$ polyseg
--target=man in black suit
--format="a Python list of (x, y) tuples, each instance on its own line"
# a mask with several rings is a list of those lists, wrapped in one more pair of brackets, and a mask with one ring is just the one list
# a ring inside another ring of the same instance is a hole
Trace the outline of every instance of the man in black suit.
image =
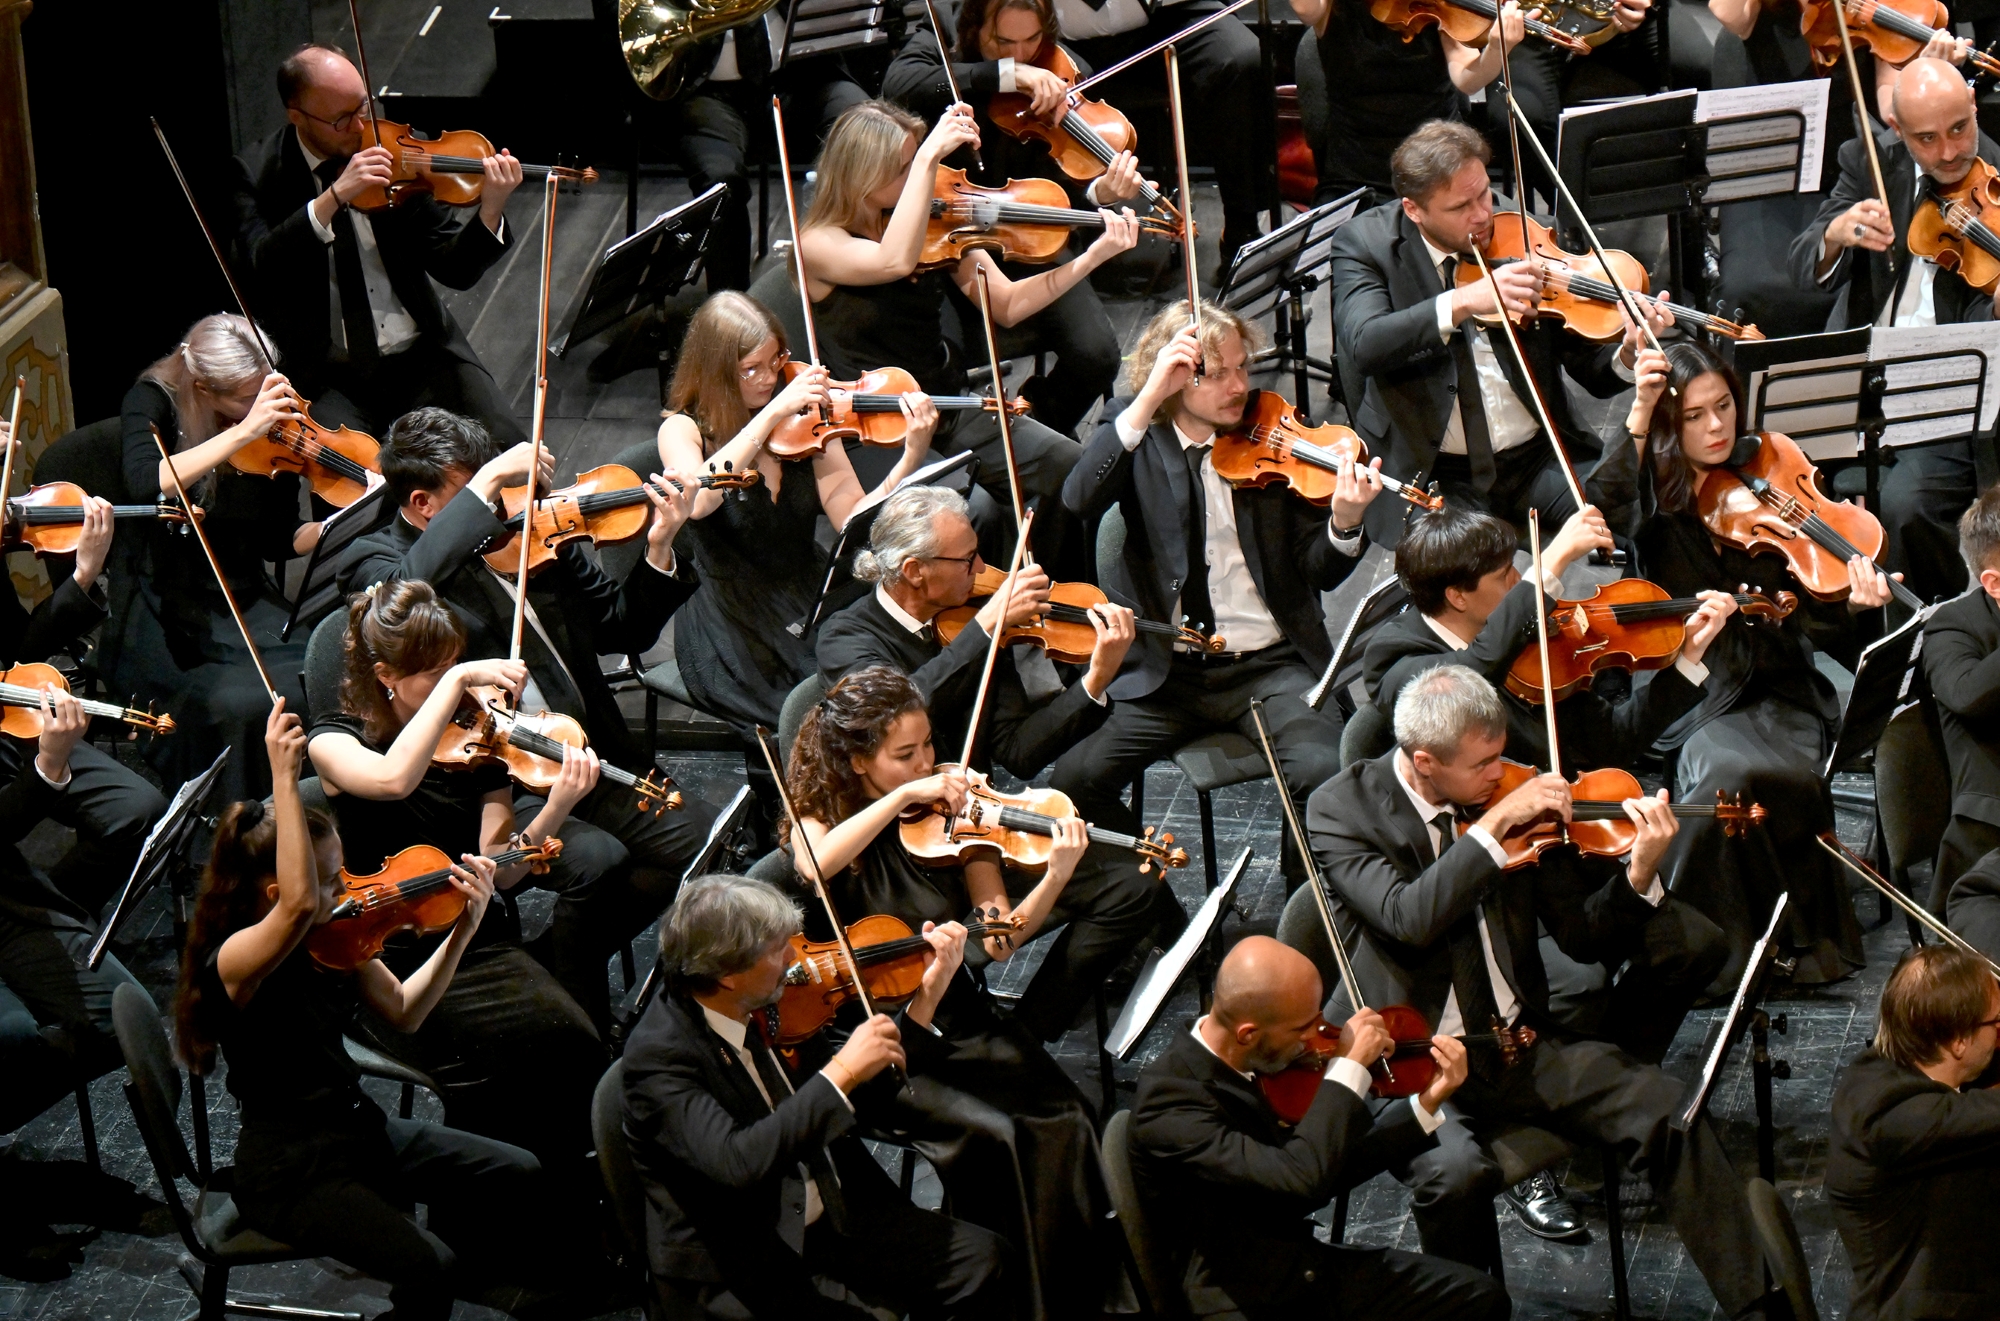
[[(1303, 1116), (1290, 1126), (1278, 1118), (1253, 1078), (1296, 1062), (1321, 1025), (1321, 977), (1306, 956), (1268, 937), (1250, 935), (1235, 945), (1218, 969), (1210, 1011), (1169, 1043), (1141, 1074), (1132, 1112), (1132, 1173), (1173, 1270), (1185, 1265), (1184, 1286), (1197, 1316), (1239, 1310), (1252, 1319), (1322, 1315), (1371, 1321), (1506, 1318), (1512, 1310), (1504, 1287), (1490, 1276), (1454, 1262), (1405, 1252), (1322, 1244), (1310, 1217), (1344, 1191), (1432, 1146), (1431, 1133), (1445, 1122), (1439, 1108), (1468, 1077), (1464, 1044), (1442, 1036), (1431, 1047), (1439, 1072), (1423, 1093), (1370, 1115), (1370, 1068), (1392, 1044), (1379, 1013), (1359, 1010), (1341, 1030), (1341, 1048)], [(1156, 1309), (1183, 1310), (1154, 1299)]]
[[(1004, 614), (1010, 625), (1032, 619), (1046, 604), (1050, 582), (1040, 567), (1023, 568), (1013, 576), (1014, 587), (992, 595), (947, 647), (939, 644), (932, 623), (941, 612), (966, 605), (983, 564), (966, 500), (947, 488), (918, 486), (899, 490), (885, 503), (871, 530), (870, 548), (856, 558), (855, 576), (875, 584), (873, 592), (833, 615), (822, 627), (816, 649), (823, 680), (829, 687), (849, 672), (885, 664), (907, 673), (926, 699), (939, 761), (959, 759), (993, 635)], [(1095, 844), (1070, 881), (1046, 926), (1061, 932), (1015, 1009), (1015, 1016), (1042, 1041), (1058, 1038), (1131, 947), (1162, 917), (1175, 930), (1185, 923), (1170, 890), (1139, 872), (1133, 857)], [(1133, 614), (1110, 602), (1089, 611), (1097, 638), (1085, 673), (1053, 697), (1031, 697), (1008, 649), (996, 656), (973, 762), (980, 769), (996, 764), (1024, 780), (1034, 779), (1054, 758), (1104, 723), (1108, 692), (1134, 639)]]
[(372, 435), (412, 408), (433, 405), (476, 417), (508, 445), (525, 438), (482, 363), (431, 283), (469, 290), (509, 246), (503, 209), (522, 177), (521, 166), (507, 151), (485, 158), (478, 214), (467, 219), (424, 192), (387, 209), (362, 212), (352, 205), (359, 193), (390, 181), (393, 159), (387, 147), (362, 145), (371, 103), (360, 74), (340, 51), (308, 43), (281, 62), (276, 79), (290, 124), (236, 157), (234, 216), (236, 244), (255, 300), (285, 358), (287, 372), (323, 423), (353, 426)]
[[(1331, 265), (1336, 335), (1355, 427), (1391, 475), (1420, 485), (1436, 479), (1451, 505), (1482, 508), (1520, 525), (1528, 508), (1540, 509), (1544, 525), (1561, 525), (1576, 509), (1534, 405), (1534, 395), (1500, 329), (1474, 320), (1495, 311), (1493, 288), (1486, 280), (1457, 286), (1457, 271), (1493, 233), (1495, 208), (1486, 170), (1491, 150), (1477, 129), (1433, 120), (1407, 138), (1392, 157), (1392, 176), (1400, 198), (1359, 215), (1335, 235)], [(1605, 398), (1626, 387), (1637, 350), (1636, 331), (1621, 347), (1599, 346), (1540, 319), (1523, 322), (1516, 332), (1564, 449), (1575, 462), (1597, 457), (1600, 442), (1573, 418), (1560, 372), (1565, 368), (1592, 393)], [(1511, 315), (1529, 316), (1541, 296), (1542, 268), (1532, 262), (1495, 267), (1494, 276)], [(1380, 540), (1393, 541), (1399, 530), (1400, 510), (1391, 501), (1376, 508), (1369, 527)]]
[(1398, 749), (1348, 768), (1312, 796), (1306, 826), (1346, 927), (1358, 932), (1351, 965), (1370, 1002), (1411, 1004), (1448, 1036), (1498, 1025), (1532, 1027), (1540, 1040), (1511, 1064), (1492, 1046), (1473, 1050), (1472, 1077), (1453, 1099), (1462, 1116), (1439, 1129), (1439, 1146), (1401, 1167), (1426, 1249), (1490, 1269), (1500, 1265), (1492, 1197), (1501, 1190), (1499, 1165), (1477, 1140), (1483, 1127), (1524, 1120), (1582, 1142), (1610, 1143), (1633, 1171), (1647, 1177), (1728, 1317), (1763, 1315), (1763, 1268), (1742, 1185), (1705, 1118), (1684, 1134), (1671, 1128), (1685, 1093), (1682, 1083), (1606, 1041), (1579, 1038), (1550, 1015), (1548, 981), (1537, 943), (1538, 924), (1576, 962), (1616, 964), (1638, 950), (1657, 909), (1673, 903), (1656, 870), (1676, 831), (1665, 797), (1626, 800), (1637, 838), (1625, 866), (1557, 847), (1536, 863), (1503, 872), (1501, 840), (1539, 818), (1569, 816), (1571, 788), (1560, 776), (1540, 775), (1489, 806), (1502, 772), (1507, 715), (1491, 685), (1464, 666), (1439, 666), (1407, 684), (1394, 712)]
[[(1979, 130), (1973, 94), (1963, 75), (1942, 59), (1915, 59), (1899, 73), (1892, 97), (1892, 131), (1878, 136), (1878, 155), (1890, 206), (1882, 207), (1862, 141), (1851, 139), (1839, 151), (1839, 174), (1810, 226), (1794, 239), (1789, 253), (1793, 280), (1802, 288), (1819, 287), (1837, 292), (1828, 331), (1869, 326), (1922, 326), (1984, 321), (1994, 317), (1994, 300), (1970, 288), (1958, 274), (1909, 253), (1906, 239), (1912, 217), (1933, 193), (1961, 184), (1977, 160), (2000, 165), (2000, 147)], [(1965, 569), (1954, 553), (1951, 522), (1976, 493), (1976, 478), (1969, 445), (1959, 442), (1895, 452), (1895, 463), (1883, 474), (1881, 514), (1889, 540), (1883, 562), (1904, 571), (1915, 591), (1927, 599), (1960, 591), (1966, 584)]]
[(930, 1020), (962, 957), (966, 931), (956, 922), (924, 932), (935, 953), (916, 998), (893, 1020), (880, 1014), (859, 1026), (835, 1054), (822, 1034), (802, 1043), (790, 1065), (768, 1044), (792, 956), (786, 942), (803, 928), (799, 909), (772, 885), (744, 878), (711, 875), (691, 882), (661, 923), (661, 965), (667, 984), (636, 1026), (624, 1054), (624, 1132), (646, 1188), (648, 1259), (664, 1316), (683, 1316), (725, 1286), (752, 1316), (862, 1321), (873, 1303), (918, 1317), (981, 1321), (1009, 1317), (1015, 1297), (1006, 1242), (991, 1231), (912, 1206), (852, 1132), (869, 1115), (887, 1119), (898, 1070), (921, 1074), (927, 1056), (943, 1049)]
[[(526, 485), (530, 446), (501, 451), (478, 422), (438, 409), (420, 409), (396, 420), (379, 452), (389, 499), (399, 510), (386, 526), (344, 548), (339, 580), (349, 592), (400, 579), (427, 580), (446, 599), (467, 631), (466, 658), (507, 656), (511, 649), (515, 577), (489, 568), (481, 553), (518, 545), (496, 511), (503, 488)], [(675, 563), (671, 542), (688, 515), (686, 497), (656, 478), (648, 488), (655, 514), (647, 532), (647, 552), (622, 585), (608, 577), (577, 540), (560, 546), (553, 563), (530, 577), (521, 656), (530, 671), (519, 709), (562, 713), (579, 720), (602, 761), (638, 773), (648, 768), (601, 671), (600, 655), (639, 655), (653, 647), (670, 616), (696, 589)], [(716, 813), (691, 794), (679, 810), (648, 814), (630, 792), (605, 781), (583, 800), (563, 830), (563, 853), (542, 881), (561, 895), (542, 955), (569, 992), (602, 1026), (610, 1015), (604, 959), (664, 909), (686, 863), (703, 846)], [(521, 792), (515, 805), (523, 827), (541, 808), (541, 799)]]
[(1126, 368), (1132, 398), (1114, 401), (1064, 486), (1064, 504), (1086, 521), (1118, 505), (1125, 524), (1124, 551), (1101, 586), (1136, 605), (1141, 618), (1191, 626), (1224, 639), (1222, 652), (1195, 651), (1154, 633), (1136, 641), (1109, 693), (1115, 704), (1102, 728), (1057, 760), (1051, 782), (1070, 796), (1087, 819), (1131, 830), (1138, 824), (1118, 795), (1154, 761), (1202, 734), (1228, 729), (1255, 736), (1250, 702), (1261, 698), (1289, 793), (1302, 799), (1338, 769), (1339, 719), (1302, 699), (1332, 657), (1320, 596), (1348, 578), (1366, 545), (1361, 523), (1380, 487), (1379, 466), (1340, 474), (1328, 516), (1284, 486), (1236, 489), (1217, 473), (1210, 454), (1215, 436), (1242, 423), (1250, 394), (1246, 367), (1257, 340), (1255, 328), (1231, 311), (1204, 303), (1199, 334), (1188, 323), (1188, 306), (1178, 302), (1159, 313), (1142, 333)]
[(1991, 1268), (1990, 1247), (2000, 1229), (2000, 1201), (1993, 1190), (2000, 1175), (2000, 1090), (1969, 1085), (1987, 1072), (1995, 1052), (2000, 996), (1990, 964), (1953, 947), (1930, 944), (1906, 950), (1884, 987), (1874, 1042), (1848, 1068), (1835, 1089), (1825, 1187), (1853, 1273), (1852, 1319), (2000, 1316), (2000, 1280)]
[[(2000, 844), (2000, 486), (1983, 492), (1958, 519), (1959, 550), (1974, 580), (1970, 590), (1937, 608), (1925, 626), (1922, 653), (1925, 675), (1935, 699), (1951, 773), (1951, 819), (1941, 839), (1935, 863), (1930, 908), (1943, 914), (1960, 878)], [(1984, 949), (2000, 949), (2000, 903), (1990, 922), (1984, 922), (1977, 943)], [(1986, 904), (1967, 896), (1975, 910)]]

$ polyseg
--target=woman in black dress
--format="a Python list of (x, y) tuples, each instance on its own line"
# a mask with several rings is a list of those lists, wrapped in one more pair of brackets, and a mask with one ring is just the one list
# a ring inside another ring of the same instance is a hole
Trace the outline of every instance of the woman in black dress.
[[(909, 1128), (945, 1176), (955, 1214), (1009, 1236), (1028, 1263), (1035, 1316), (1095, 1316), (1104, 1309), (1106, 1244), (1099, 1234), (1104, 1193), (1094, 1129), (1080, 1093), (1032, 1035), (998, 1013), (976, 973), (962, 971), (937, 1012), (933, 1025), (952, 1047), (942, 1061), (909, 1084)], [(848, 922), (872, 913), (892, 915), (919, 931), (926, 922), (964, 921), (975, 908), (986, 922), (1019, 921), (1012, 941), (996, 935), (966, 946), (967, 969), (1005, 959), (1041, 927), (1088, 846), (1085, 824), (1075, 817), (1059, 822), (1045, 876), (1018, 903), (1009, 898), (997, 860), (982, 856), (942, 868), (919, 865), (904, 848), (896, 822), (906, 809), (942, 801), (962, 806), (967, 782), (957, 770), (937, 774), (923, 697), (904, 673), (875, 665), (846, 675), (804, 720), (787, 766), (787, 784), (809, 848), (793, 843), (793, 861), (803, 876), (821, 868), (836, 909)]]
[(777, 424), (828, 401), (827, 371), (808, 366), (786, 384), (781, 373), (789, 360), (784, 332), (769, 311), (745, 295), (728, 291), (711, 297), (692, 319), (670, 391), (670, 410), (658, 433), (663, 468), (681, 472), (756, 468), (762, 483), (736, 498), (708, 490), (695, 495), (682, 543), (691, 547), (701, 587), (675, 619), (675, 651), (681, 675), (699, 707), (726, 716), (748, 742), (757, 726), (776, 728), (785, 695), (816, 668), (808, 625), (825, 578), (825, 563), (813, 534), (823, 513), (838, 531), (864, 499), (882, 499), (925, 461), (938, 413), (925, 393), (903, 396), (899, 401), (909, 428), (900, 459), (873, 494), (866, 497), (843, 445), (831, 444), (810, 459), (782, 460), (764, 449)]
[[(298, 414), (299, 399), (283, 375), (267, 371), (255, 334), (242, 316), (216, 313), (197, 322), (174, 351), (148, 367), (124, 398), (122, 413), (124, 500), (144, 505), (176, 493), (153, 434), (167, 443), (181, 484), (205, 512), (203, 527), (262, 656), (271, 682), (296, 710), (305, 707), (299, 684), (305, 645), (277, 640), (289, 609), (264, 566), (311, 552), (320, 527), (303, 514), (299, 477), (242, 475), (228, 465), (230, 456)], [(233, 751), (220, 783), (233, 800), (263, 795), (271, 785), (259, 734), (271, 703), (197, 539), (159, 523), (133, 535), (111, 578), (110, 620), (104, 631), (101, 664), (109, 689), (172, 712), (179, 725), (174, 737), (151, 740), (146, 755), (168, 785), (177, 784), (204, 769), (225, 747)]]
[[(350, 872), (366, 876), (404, 848), (424, 843), (451, 855), (500, 852), (516, 838), (512, 788), (504, 768), (447, 769), (431, 761), (440, 737), (472, 689), (487, 686), (518, 693), (526, 672), (520, 661), (460, 661), (464, 628), (427, 582), (404, 580), (352, 598), (340, 710), (321, 716), (309, 733), (310, 754), (333, 809)], [(549, 1173), (552, 1192), (565, 1199), (571, 1228), (586, 1224), (597, 1187), (588, 1122), (589, 1100), (607, 1059), (592, 1020), (552, 974), (525, 951), (513, 890), (528, 874), (524, 865), (497, 872), (494, 894), (451, 987), (421, 1030), (363, 1020), (362, 1029), (380, 1048), (429, 1074), (440, 1086), (448, 1117), (456, 1126), (533, 1150)], [(595, 782), (596, 757), (587, 751), (569, 758), (544, 807), (517, 837), (531, 844), (558, 834), (570, 810)], [(422, 963), (438, 938), (395, 941), (383, 958), (400, 971)], [(560, 929), (574, 921), (560, 898), (554, 919)]]
[[(1840, 706), (1832, 685), (1814, 664), (1819, 649), (1852, 670), (1862, 647), (1878, 630), (1890, 592), (1886, 577), (1862, 559), (1849, 563), (1850, 595), (1844, 603), (1819, 603), (1792, 581), (1782, 558), (1750, 555), (1713, 537), (1697, 512), (1697, 492), (1713, 470), (1729, 463), (1739, 434), (1742, 393), (1734, 372), (1701, 345), (1677, 342), (1664, 357), (1650, 349), (1640, 355), (1636, 394), (1624, 438), (1609, 438), (1595, 481), (1621, 509), (1606, 508), (1615, 526), (1630, 532), (1638, 553), (1636, 572), (1680, 598), (1708, 589), (1793, 590), (1801, 605), (1782, 625), (1733, 618), (1703, 657), (1711, 673), (1702, 703), (1670, 727), (1657, 746), (1677, 751), (1674, 797), (1681, 802), (1713, 802), (1718, 788), (1768, 808), (1766, 824), (1730, 841), (1713, 822), (1685, 821), (1670, 859), (1673, 892), (1725, 928), (1733, 955), (1715, 985), (1733, 986), (1781, 891), (1790, 893), (1787, 922), (1778, 934), (1801, 985), (1836, 981), (1864, 964), (1860, 935), (1843, 872), (1813, 839), (1835, 826), (1828, 787), (1819, 770), (1838, 728)], [(1678, 407), (1659, 403), (1669, 381), (1677, 393)]]
[[(331, 918), (344, 856), (331, 822), (302, 804), (297, 776), (306, 741), (298, 720), (279, 704), (271, 709), (263, 738), (273, 775), (272, 802), (235, 802), (224, 813), (188, 932), (176, 1009), (180, 1053), (198, 1073), (212, 1069), (219, 1048), (227, 1063), (226, 1085), (242, 1107), (232, 1195), (246, 1225), (309, 1254), (329, 1256), (389, 1283), (396, 1318), (448, 1318), (455, 1295), (522, 1252), (542, 1189), (537, 1160), (520, 1148), (434, 1124), (389, 1118), (362, 1090), (341, 1038), (361, 1005), (402, 1031), (416, 1031), (437, 1007), (484, 917), (494, 890), (494, 866), (467, 851), (453, 871), (452, 884), (467, 900), (462, 917), (421, 963), (399, 976), (377, 958), (345, 973), (316, 964), (305, 944), (316, 926)], [(415, 1201), (430, 1207), (428, 1228), (404, 1210)]]

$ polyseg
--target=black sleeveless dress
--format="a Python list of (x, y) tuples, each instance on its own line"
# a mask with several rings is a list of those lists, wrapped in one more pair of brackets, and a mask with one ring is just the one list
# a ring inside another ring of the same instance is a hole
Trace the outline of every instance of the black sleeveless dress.
[(835, 380), (853, 380), (866, 371), (891, 363), (909, 370), (923, 390), (933, 395), (961, 394), (965, 380), (963, 364), (955, 361), (943, 329), (943, 309), (951, 284), (948, 273), (935, 271), (874, 285), (858, 286), (835, 285), (829, 294), (814, 304), (824, 362)]
[(1438, 29), (1430, 25), (1409, 42), (1370, 15), (1364, 0), (1335, 0), (1325, 31), (1316, 43), (1329, 105), (1328, 133), (1312, 144), (1320, 178), (1315, 201), (1329, 201), (1361, 185), (1392, 193), (1389, 160), (1397, 146), (1422, 123), (1433, 119), (1456, 120), (1464, 118), (1465, 101), (1451, 81)]

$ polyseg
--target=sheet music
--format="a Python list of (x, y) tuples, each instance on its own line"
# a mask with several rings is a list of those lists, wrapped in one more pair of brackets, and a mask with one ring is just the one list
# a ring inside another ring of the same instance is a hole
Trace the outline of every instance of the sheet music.
[[(1795, 110), (1805, 117), (1805, 136), (1801, 146), (1797, 192), (1819, 192), (1821, 185), (1821, 168), (1827, 131), (1830, 79), (1820, 78), (1792, 82), (1698, 92), (1694, 121), (1699, 125), (1712, 120)], [(1720, 144), (1712, 137), (1710, 143), (1712, 151)]]
[(1163, 954), (1157, 949), (1151, 954), (1109, 1033), (1104, 1046), (1115, 1059), (1122, 1060), (1148, 1029), (1180, 977), (1218, 923), (1253, 853), (1249, 848), (1240, 853), (1216, 889), (1208, 893), (1203, 903), (1171, 948)]
[(2000, 363), (2000, 321), (1924, 327), (1886, 327), (1875, 330), (1870, 349), (1871, 360), (1914, 359), (1892, 363), (1886, 370), (1888, 391), (1936, 387), (1919, 395), (1893, 395), (1885, 400), (1885, 415), (1893, 419), (1899, 411), (1939, 411), (1950, 406), (1957, 415), (1915, 423), (1892, 423), (1883, 444), (1907, 444), (1991, 430), (2000, 414), (2000, 396), (1989, 382), (1980, 401), (1976, 428), (1967, 425), (1982, 376), (1989, 364)]

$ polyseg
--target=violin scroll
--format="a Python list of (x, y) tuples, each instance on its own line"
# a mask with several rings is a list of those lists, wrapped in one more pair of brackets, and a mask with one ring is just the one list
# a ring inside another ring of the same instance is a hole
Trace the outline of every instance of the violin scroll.
[(1733, 797), (1723, 790), (1718, 789), (1714, 814), (1726, 837), (1740, 837), (1752, 826), (1762, 827), (1768, 818), (1768, 811), (1763, 805), (1753, 802), (1745, 804), (1743, 793), (1739, 790)]
[(1186, 867), (1190, 860), (1187, 851), (1183, 848), (1174, 847), (1174, 836), (1157, 827), (1147, 825), (1142, 831), (1137, 851), (1143, 860), (1139, 867), (1140, 874), (1149, 874), (1156, 864), (1162, 869)]

